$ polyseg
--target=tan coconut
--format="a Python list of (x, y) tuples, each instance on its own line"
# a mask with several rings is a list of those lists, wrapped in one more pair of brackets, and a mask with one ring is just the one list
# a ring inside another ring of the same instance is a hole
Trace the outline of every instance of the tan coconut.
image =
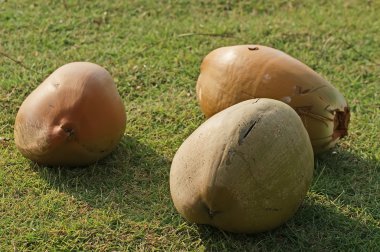
[(219, 48), (209, 53), (204, 59), (201, 65), (201, 69), (196, 88), (198, 101), (204, 114), (208, 117), (232, 105), (248, 99), (257, 98), (270, 98), (282, 101), (293, 107), (300, 116), (309, 134), (315, 153), (323, 152), (335, 146), (339, 138), (346, 136), (350, 116), (348, 104), (342, 94), (326, 80), (306, 65), (281, 51), (269, 47), (258, 45), (239, 45)]
[(230, 232), (247, 233), (255, 233), (270, 230), (279, 226), (293, 216), (303, 201), (312, 180), (314, 163), (312, 145), (300, 118), (291, 107), (279, 101), (264, 98), (244, 101), (228, 108), (211, 117), (192, 133), (179, 148), (173, 160), (170, 172), (170, 190), (174, 206), (183, 217), (191, 222), (201, 224), (208, 224)]
[(14, 132), (16, 146), (24, 156), (40, 164), (56, 166), (81, 166), (93, 163), (109, 154), (119, 142), (125, 130), (126, 118), (125, 108), (110, 74), (101, 66), (87, 62), (75, 62), (64, 65), (56, 70), (25, 99), (19, 110), (15, 121)]

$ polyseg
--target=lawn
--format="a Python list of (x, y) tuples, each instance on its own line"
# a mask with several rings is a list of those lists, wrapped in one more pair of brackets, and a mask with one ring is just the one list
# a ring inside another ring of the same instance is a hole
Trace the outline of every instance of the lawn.
[[(380, 246), (380, 18), (380, 1), (273, 1), (65, 1), (0, 1), (0, 251), (151, 251), (155, 250), (182, 251), (380, 251)], [(316, 158), (314, 180), (303, 205), (292, 219), (276, 230), (254, 235), (241, 235), (226, 233), (210, 227), (187, 223), (175, 210), (170, 197), (168, 180), (171, 161), (180, 144), (205, 120), (196, 101), (195, 86), (201, 61), (208, 52), (221, 46), (247, 43), (267, 45), (284, 51), (308, 65), (327, 79), (341, 91), (349, 102), (352, 114), (348, 137), (344, 138), (335, 149)], [(14, 145), (13, 126), (17, 110), (28, 94), (59, 66), (72, 61), (90, 61), (105, 67), (113, 76), (128, 113), (125, 135), (117, 149), (107, 158), (86, 168), (51, 168), (40, 166), (22, 157)]]

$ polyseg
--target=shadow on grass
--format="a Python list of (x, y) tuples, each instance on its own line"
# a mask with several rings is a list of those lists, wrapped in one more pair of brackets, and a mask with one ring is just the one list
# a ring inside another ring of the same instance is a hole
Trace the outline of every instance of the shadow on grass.
[(52, 188), (71, 195), (76, 199), (86, 202), (90, 207), (99, 208), (111, 209), (138, 219), (151, 215), (151, 205), (157, 203), (162, 204), (160, 195), (167, 192), (170, 161), (159, 155), (154, 150), (131, 137), (126, 136), (122, 140), (116, 150), (107, 157), (96, 164), (86, 167), (70, 168), (60, 167), (62, 168), (39, 166), (34, 168), (50, 185)]
[(351, 219), (345, 215), (337, 212), (334, 208), (324, 206), (324, 205), (312, 203), (306, 203), (293, 218), (282, 226), (272, 231), (258, 234), (235, 234), (223, 232), (208, 226), (199, 226), (198, 229), (203, 243), (207, 251), (312, 251), (356, 251), (374, 251), (379, 248), (380, 236), (380, 229), (373, 224), (364, 224), (359, 221)]
[[(350, 250), (375, 251), (379, 248), (380, 240), (380, 228), (373, 219), (380, 219), (378, 198), (380, 178), (379, 161), (361, 158), (351, 153), (338, 150), (336, 154), (326, 154), (316, 159), (315, 175), (311, 192), (295, 216), (282, 226), (272, 231), (259, 234), (248, 235), (227, 233), (205, 225), (196, 226), (196, 231), (184, 230), (195, 240), (200, 240), (200, 244), (205, 247), (206, 251), (250, 251), (254, 250), (265, 251), (309, 250), (318, 251)], [(163, 157), (151, 148), (130, 137), (124, 137), (118, 148), (108, 157), (97, 164), (84, 168), (55, 168), (39, 167), (35, 168), (44, 179), (55, 189), (71, 195), (76, 199), (86, 202), (89, 206), (119, 212), (135, 220), (150, 220), (154, 218), (164, 225), (168, 225), (176, 230), (177, 234), (181, 232), (176, 225), (183, 221), (173, 207), (170, 197), (168, 179), (169, 174), (170, 160)]]
[(374, 251), (380, 249), (380, 230), (379, 221), (380, 217), (378, 196), (379, 194), (380, 176), (379, 161), (374, 159), (365, 159), (345, 151), (338, 150), (331, 153), (322, 155), (316, 159), (315, 177), (312, 185), (311, 192), (295, 216), (281, 227), (269, 232), (248, 235), (227, 233), (205, 225), (198, 226), (198, 232), (207, 251), (258, 251), (276, 250), (280, 251), (295, 250), (320, 251), (349, 250)]
[(316, 167), (315, 178), (312, 186), (312, 190), (327, 197), (334, 202), (340, 203), (354, 207), (365, 209), (366, 211), (377, 219), (380, 219), (380, 203), (378, 200), (378, 195), (380, 195), (380, 161), (375, 158), (364, 158), (357, 155), (337, 148), (336, 151), (327, 153), (320, 156), (316, 159)]

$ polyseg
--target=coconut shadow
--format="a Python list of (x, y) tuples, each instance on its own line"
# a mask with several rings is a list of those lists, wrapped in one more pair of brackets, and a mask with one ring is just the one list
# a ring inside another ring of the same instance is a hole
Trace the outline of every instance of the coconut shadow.
[(50, 167), (33, 165), (34, 168), (44, 180), (46, 180), (51, 187), (62, 192), (72, 195), (75, 199), (86, 202), (91, 208), (110, 208), (132, 216), (136, 214), (149, 215), (150, 205), (157, 201), (163, 205), (161, 194), (165, 194), (167, 201), (167, 206), (170, 201), (170, 197), (167, 180), (168, 176), (168, 168), (171, 162), (156, 152), (156, 151), (132, 137), (124, 136), (116, 149), (108, 156), (97, 163), (86, 167)]

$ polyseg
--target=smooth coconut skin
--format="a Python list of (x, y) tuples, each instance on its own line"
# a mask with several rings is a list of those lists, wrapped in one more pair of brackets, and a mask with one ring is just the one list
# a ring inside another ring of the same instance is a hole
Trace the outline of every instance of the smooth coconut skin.
[(201, 69), (196, 88), (198, 101), (204, 114), (208, 117), (232, 105), (248, 99), (257, 98), (268, 98), (280, 100), (293, 107), (300, 116), (309, 134), (314, 151), (318, 153), (325, 151), (333, 147), (341, 137), (346, 137), (350, 115), (348, 105), (342, 94), (327, 81), (306, 65), (281, 51), (272, 48), (259, 45), (238, 45), (219, 48), (209, 53), (204, 59), (201, 65)]
[(109, 154), (115, 147), (123, 135), (126, 124), (126, 117), (125, 108), (110, 74), (101, 66), (87, 62), (75, 62), (64, 65), (56, 70), (25, 99), (20, 108), (16, 118), (14, 130), (16, 146), (24, 156), (40, 164), (55, 166), (83, 166), (93, 163)]
[(181, 215), (189, 221), (200, 224), (208, 224), (230, 232), (247, 233), (255, 233), (269, 230), (278, 227), (294, 215), (304, 198), (312, 180), (314, 163), (312, 145), (300, 118), (291, 107), (279, 101), (264, 98), (244, 101), (220, 112), (206, 121), (189, 136), (180, 147), (174, 157), (170, 172), (170, 191), (175, 207)]

